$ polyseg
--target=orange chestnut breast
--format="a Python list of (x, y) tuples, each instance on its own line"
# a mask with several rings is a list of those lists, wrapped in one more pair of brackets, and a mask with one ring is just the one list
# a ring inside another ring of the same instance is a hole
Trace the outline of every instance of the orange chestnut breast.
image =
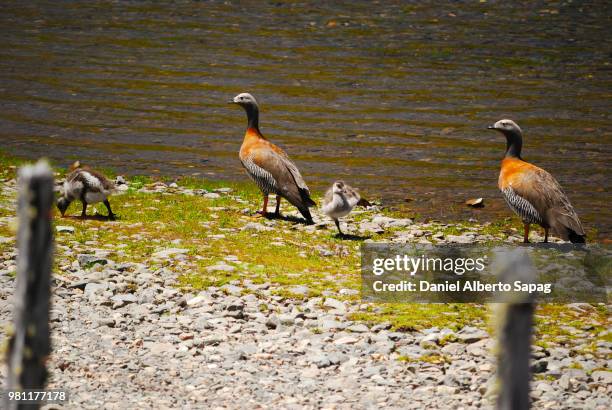
[(534, 171), (538, 168), (518, 158), (509, 157), (502, 160), (498, 183), (499, 189), (503, 190), (509, 186), (515, 185), (524, 173)]

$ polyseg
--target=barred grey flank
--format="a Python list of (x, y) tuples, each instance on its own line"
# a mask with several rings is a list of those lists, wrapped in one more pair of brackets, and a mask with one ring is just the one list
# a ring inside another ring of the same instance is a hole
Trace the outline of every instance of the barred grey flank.
[(266, 195), (271, 193), (278, 194), (277, 184), (274, 178), (271, 173), (262, 168), (255, 164), (252, 160), (252, 156), (248, 156), (245, 161), (241, 161), (246, 170), (248, 174), (253, 180), (257, 185), (262, 192)]
[(515, 193), (515, 191), (510, 187), (508, 187), (502, 190), (505, 200), (508, 205), (515, 213), (521, 217), (524, 223), (533, 223), (542, 224), (542, 219), (540, 215), (532, 204), (528, 201)]

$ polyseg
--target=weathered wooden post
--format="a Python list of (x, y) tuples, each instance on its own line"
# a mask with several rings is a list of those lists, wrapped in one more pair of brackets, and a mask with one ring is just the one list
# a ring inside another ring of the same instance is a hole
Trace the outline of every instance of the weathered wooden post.
[[(505, 303), (498, 305), (496, 314), (498, 341), (498, 361), (497, 378), (498, 388), (497, 409), (502, 410), (522, 410), (530, 408), (530, 383), (531, 375), (530, 366), (533, 319), (535, 304), (533, 295), (515, 294)], [(501, 282), (511, 284), (518, 280), (524, 283), (535, 283), (535, 270), (528, 254), (523, 248), (502, 255), (503, 261), (497, 272)]]
[[(51, 210), (54, 202), (53, 187), (53, 175), (47, 163), (41, 160), (36, 165), (23, 167), (19, 173), (19, 185), (18, 216), (19, 224), (17, 240), (18, 252), (16, 287), (14, 297), (14, 329), (9, 341), (7, 356), (8, 371), (7, 390), (36, 389), (44, 390), (47, 378), (46, 361), (51, 351), (49, 329), (50, 283), (53, 253), (53, 239), (51, 223)], [(10, 402), (5, 396), (7, 409), (37, 408), (38, 405)]]

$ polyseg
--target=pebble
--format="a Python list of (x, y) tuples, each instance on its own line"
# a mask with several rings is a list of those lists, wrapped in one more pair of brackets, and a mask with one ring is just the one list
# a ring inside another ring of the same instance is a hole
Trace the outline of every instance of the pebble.
[(457, 339), (462, 342), (470, 344), (477, 342), (481, 340), (489, 337), (488, 333), (480, 329), (475, 328), (466, 326), (460, 332), (456, 334)]
[(184, 254), (188, 252), (189, 251), (188, 249), (178, 248), (170, 248), (162, 250), (156, 252), (151, 255), (152, 258), (161, 259), (166, 259), (172, 256), (179, 254)]
[(341, 312), (346, 312), (346, 307), (343, 302), (333, 298), (326, 298), (324, 304), (325, 307), (328, 307)]
[(108, 264), (108, 260), (104, 258), (93, 255), (87, 254), (79, 254), (77, 257), (78, 262), (81, 267), (87, 268), (91, 267), (96, 264), (104, 265)]
[(207, 267), (206, 270), (210, 272), (221, 271), (228, 272), (232, 272), (236, 270), (236, 267), (223, 263), (217, 263), (219, 264), (212, 265)]
[(56, 227), (56, 231), (59, 233), (73, 233), (75, 232), (75, 228), (73, 226), (69, 226), (57, 225)]

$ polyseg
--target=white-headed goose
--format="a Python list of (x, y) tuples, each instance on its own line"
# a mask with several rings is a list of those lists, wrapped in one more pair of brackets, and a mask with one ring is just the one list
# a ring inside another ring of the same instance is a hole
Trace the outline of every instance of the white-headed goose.
[(503, 119), (488, 127), (502, 133), (506, 137), (507, 145), (505, 155), (502, 161), (498, 184), (509, 207), (522, 218), (525, 230), (524, 235), (524, 242), (528, 242), (530, 224), (537, 224), (543, 227), (545, 231), (544, 243), (548, 241), (549, 232), (556, 236), (574, 243), (585, 243), (586, 235), (578, 216), (560, 185), (550, 173), (536, 166), (524, 161), (521, 157), (522, 141), (522, 132), (519, 126), (511, 120)]
[(259, 114), (258, 106), (254, 97), (247, 93), (240, 93), (229, 102), (240, 105), (247, 112), (248, 125), (239, 154), (240, 159), (248, 174), (263, 193), (263, 208), (261, 213), (265, 216), (267, 212), (268, 194), (275, 194), (277, 199), (275, 215), (280, 216), (280, 197), (284, 198), (297, 207), (300, 212), (309, 224), (313, 223), (309, 208), (316, 203), (311, 199), (309, 190), (297, 167), (283, 150), (266, 139), (261, 133), (258, 126)]

